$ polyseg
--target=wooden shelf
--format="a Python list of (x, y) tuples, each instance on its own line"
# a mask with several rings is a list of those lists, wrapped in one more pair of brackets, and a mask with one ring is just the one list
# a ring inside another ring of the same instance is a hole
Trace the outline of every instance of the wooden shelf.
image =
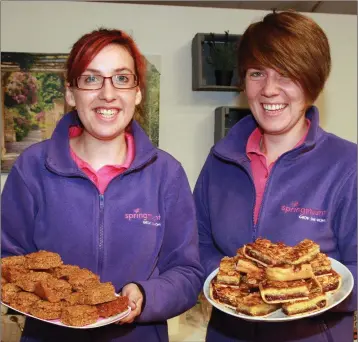
[[(235, 68), (233, 78), (230, 86), (216, 85), (214, 69), (208, 63), (206, 59), (209, 55), (209, 46), (204, 43), (211, 38), (209, 33), (197, 33), (192, 40), (192, 90), (197, 91), (216, 91), (237, 92), (237, 68)], [(225, 38), (225, 34), (219, 34), (215, 33), (215, 42), (224, 43)], [(229, 42), (238, 42), (241, 36), (237, 34), (229, 34)]]
[(192, 90), (203, 91), (224, 91), (228, 92), (233, 91), (237, 91), (237, 87), (233, 86), (229, 86), (213, 85), (200, 85), (198, 89), (194, 89)]

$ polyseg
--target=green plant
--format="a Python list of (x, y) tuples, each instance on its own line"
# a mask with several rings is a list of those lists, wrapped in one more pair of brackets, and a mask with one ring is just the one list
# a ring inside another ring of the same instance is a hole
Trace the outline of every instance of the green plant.
[(14, 126), (16, 137), (16, 141), (20, 141), (24, 139), (28, 134), (31, 128), (31, 121), (27, 118), (25, 118), (20, 116), (16, 116), (18, 117), (14, 117)]
[(31, 129), (31, 123), (32, 118), (29, 109), (28, 105), (24, 104), (19, 104), (5, 111), (5, 117), (6, 127), (11, 128), (14, 130), (16, 137), (16, 141), (20, 141), (24, 139), (28, 134)]
[(223, 70), (234, 71), (236, 64), (236, 58), (237, 46), (236, 42), (230, 41), (229, 36), (229, 31), (225, 31), (225, 37), (223, 41), (218, 41), (215, 37), (215, 33), (210, 33), (210, 38), (206, 42), (209, 47), (209, 56), (207, 56), (206, 60), (208, 64), (213, 65), (214, 70)]

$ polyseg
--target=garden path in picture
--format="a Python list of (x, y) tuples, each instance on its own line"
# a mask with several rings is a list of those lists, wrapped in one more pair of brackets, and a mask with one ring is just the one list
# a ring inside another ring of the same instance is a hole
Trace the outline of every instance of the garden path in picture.
[(29, 131), (28, 135), (21, 141), (17, 142), (6, 142), (5, 146), (6, 150), (6, 154), (2, 159), (2, 166), (1, 164), (2, 169), (6, 169), (9, 170), (16, 159), (24, 150), (33, 144), (42, 141), (42, 133), (40, 129), (36, 130), (33, 130)]

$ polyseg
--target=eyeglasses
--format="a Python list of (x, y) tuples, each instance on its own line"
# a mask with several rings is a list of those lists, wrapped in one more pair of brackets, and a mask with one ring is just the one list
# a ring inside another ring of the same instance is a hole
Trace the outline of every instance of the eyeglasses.
[(79, 76), (76, 80), (76, 84), (75, 84), (78, 89), (87, 90), (98, 90), (102, 88), (104, 84), (105, 79), (111, 79), (111, 82), (114, 88), (119, 89), (130, 89), (135, 88), (138, 84), (138, 79), (136, 75), (132, 74), (120, 74), (114, 75), (110, 77), (106, 77), (99, 75), (95, 75), (83, 75)]

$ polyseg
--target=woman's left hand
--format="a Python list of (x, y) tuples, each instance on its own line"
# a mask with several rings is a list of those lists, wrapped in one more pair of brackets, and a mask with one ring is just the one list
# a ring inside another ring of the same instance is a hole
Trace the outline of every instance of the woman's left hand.
[(126, 285), (122, 289), (121, 293), (123, 296), (127, 296), (129, 299), (129, 306), (131, 307), (131, 311), (129, 315), (117, 322), (115, 323), (121, 325), (125, 323), (132, 323), (137, 316), (139, 316), (142, 310), (143, 299), (143, 295), (139, 288), (136, 284), (130, 283)]

